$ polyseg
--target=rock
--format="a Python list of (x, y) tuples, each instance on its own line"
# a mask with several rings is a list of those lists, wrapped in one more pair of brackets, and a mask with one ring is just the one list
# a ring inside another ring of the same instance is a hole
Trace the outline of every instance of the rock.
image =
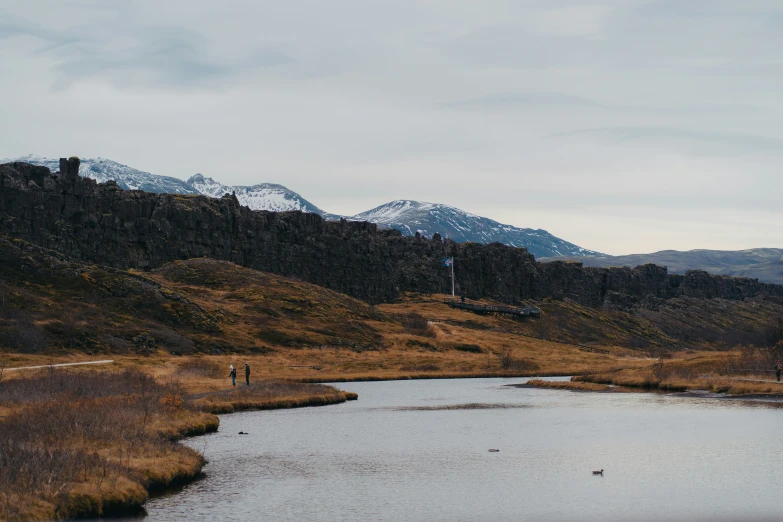
[(707, 299), (783, 298), (783, 287), (750, 279), (713, 276), (696, 270), (682, 275), (668, 275), (666, 268), (648, 264), (634, 268), (589, 268), (573, 262), (537, 263), (528, 250), (496, 244), (459, 243), (439, 237), (404, 237), (396, 230), (379, 230), (375, 224), (342, 220), (331, 223), (312, 213), (252, 211), (240, 205), (234, 194), (217, 199), (200, 196), (124, 191), (115, 183), (100, 184), (78, 175), (79, 159), (61, 160), (61, 173), (52, 174), (49, 169), (20, 162), (0, 165), (0, 234), (22, 239), (77, 259), (118, 268), (153, 269), (173, 261), (198, 257), (212, 257), (263, 271), (294, 277), (374, 303), (394, 301), (402, 292), (451, 293), (450, 271), (441, 266), (442, 259), (454, 256), (457, 291), (469, 298), (490, 298), (509, 303), (541, 298), (570, 299), (587, 306), (626, 309), (637, 306), (658, 306), (659, 301), (684, 296)]

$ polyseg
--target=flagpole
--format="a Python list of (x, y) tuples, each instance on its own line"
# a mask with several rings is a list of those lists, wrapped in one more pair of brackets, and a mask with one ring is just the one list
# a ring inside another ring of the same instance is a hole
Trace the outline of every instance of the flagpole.
[(452, 295), (454, 298), (455, 294), (455, 290), (454, 275), (454, 259), (452, 255), (451, 269), (452, 289)]

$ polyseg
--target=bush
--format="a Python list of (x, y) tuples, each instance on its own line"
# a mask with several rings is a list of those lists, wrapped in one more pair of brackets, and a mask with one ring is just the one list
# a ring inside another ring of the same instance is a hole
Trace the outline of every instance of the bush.
[(130, 352), (134, 348), (134, 344), (122, 338), (110, 335), (104, 336), (104, 340), (112, 349), (123, 352)]
[(193, 452), (161, 437), (158, 430), (168, 425), (168, 419), (179, 414), (172, 411), (184, 408), (180, 392), (176, 386), (159, 384), (151, 377), (139, 371), (126, 371), (118, 373), (56, 370), (51, 368), (28, 378), (0, 381), (0, 403), (14, 411), (0, 421), (0, 519), (26, 519), (33, 515), (28, 511), (43, 503), (48, 504), (52, 511), (45, 518), (71, 518), (80, 508), (74, 508), (75, 489), (93, 488), (99, 492), (116, 488), (121, 475), (137, 482), (136, 491), (142, 496), (136, 501), (141, 502), (147, 497), (141, 484), (149, 481), (134, 465), (134, 458), (153, 459), (172, 453)]
[(764, 331), (765, 345), (769, 347), (775, 347), (778, 343), (783, 342), (783, 318), (779, 318), (767, 326)]
[(483, 353), (482, 349), (479, 345), (475, 344), (456, 344), (454, 347), (455, 350), (471, 353)]
[(423, 364), (421, 365), (412, 365), (404, 366), (400, 367), (400, 371), (411, 372), (434, 372), (442, 370), (440, 367), (434, 364)]
[(13, 345), (20, 353), (39, 353), (45, 350), (47, 346), (47, 338), (42, 328), (26, 315), (21, 314), (16, 314), (16, 318), (11, 320), (12, 329), (11, 330), (11, 337)]
[(413, 335), (429, 337), (436, 337), (436, 333), (431, 327), (428, 320), (420, 314), (414, 313), (397, 316), (403, 327), (405, 332)]

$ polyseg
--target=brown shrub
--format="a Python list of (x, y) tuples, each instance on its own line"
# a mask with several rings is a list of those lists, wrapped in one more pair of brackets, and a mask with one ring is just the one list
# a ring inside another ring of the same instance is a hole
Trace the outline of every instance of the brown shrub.
[(434, 364), (422, 364), (420, 365), (409, 365), (400, 367), (400, 371), (411, 372), (436, 372), (441, 370), (441, 368)]
[[(143, 486), (149, 485), (156, 469), (139, 469), (137, 462), (151, 461), (169, 454), (186, 452), (190, 461), (200, 468), (200, 457), (186, 448), (182, 448), (161, 435), (161, 427), (175, 432), (171, 419), (182, 419), (186, 412), (180, 391), (176, 386), (160, 384), (144, 373), (130, 370), (118, 373), (56, 370), (49, 368), (29, 378), (0, 381), (0, 403), (14, 411), (0, 422), (0, 519), (67, 518), (86, 513), (99, 514), (104, 509), (103, 498), (135, 492), (135, 503), (142, 502), (147, 495)], [(98, 504), (75, 501), (84, 491), (93, 492)]]
[(460, 351), (471, 353), (483, 353), (482, 349), (479, 345), (475, 344), (456, 344), (454, 347), (455, 350)]
[(397, 318), (403, 326), (405, 332), (409, 334), (427, 337), (436, 337), (436, 333), (431, 327), (428, 320), (422, 315), (415, 313), (410, 313), (408, 314), (398, 315)]

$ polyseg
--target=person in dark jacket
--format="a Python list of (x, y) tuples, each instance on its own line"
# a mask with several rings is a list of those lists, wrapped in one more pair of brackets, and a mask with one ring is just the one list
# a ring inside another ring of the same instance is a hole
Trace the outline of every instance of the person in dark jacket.
[(783, 370), (783, 365), (782, 365), (780, 360), (778, 360), (775, 368), (777, 381), (779, 382), (780, 381), (781, 373)]
[(248, 387), (250, 383), (249, 381), (250, 371), (250, 367), (248, 363), (245, 363), (245, 371), (246, 383)]
[(230, 372), (229, 376), (232, 380), (232, 386), (236, 386), (236, 379), (237, 373), (236, 368), (233, 367), (233, 365), (230, 365)]

